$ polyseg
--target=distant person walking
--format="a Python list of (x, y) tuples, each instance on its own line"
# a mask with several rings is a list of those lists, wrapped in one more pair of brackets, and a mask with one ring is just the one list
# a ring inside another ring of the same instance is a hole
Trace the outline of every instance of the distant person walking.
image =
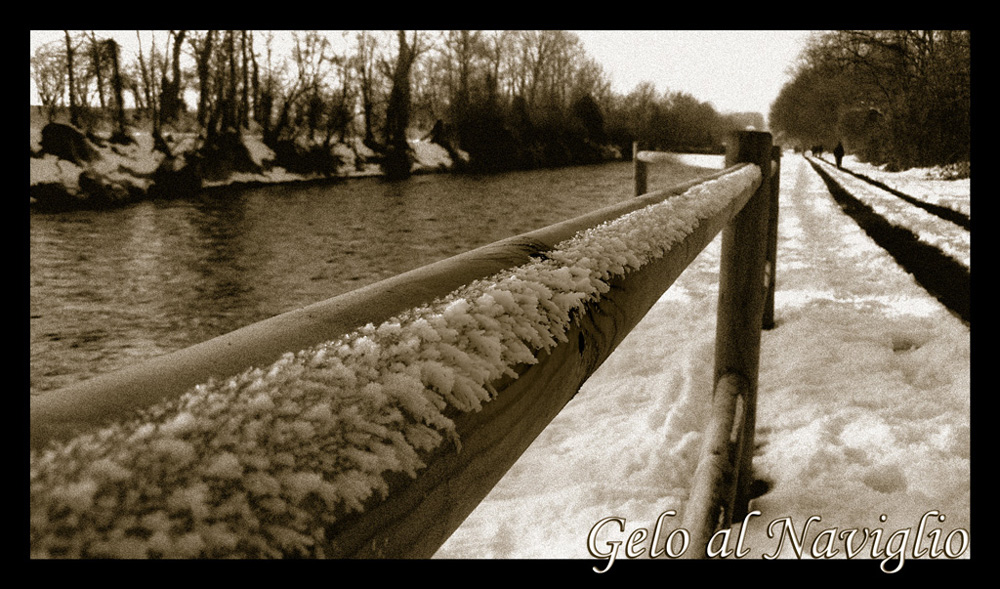
[(836, 146), (833, 151), (836, 162), (837, 169), (841, 169), (842, 165), (842, 161), (844, 156), (845, 151), (843, 146), (840, 141)]

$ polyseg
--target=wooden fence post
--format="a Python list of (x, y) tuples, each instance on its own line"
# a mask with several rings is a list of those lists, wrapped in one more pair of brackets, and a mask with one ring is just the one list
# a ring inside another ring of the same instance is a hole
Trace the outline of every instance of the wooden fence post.
[(767, 250), (765, 270), (765, 278), (767, 286), (762, 328), (768, 330), (774, 328), (774, 299), (776, 279), (776, 265), (778, 226), (781, 156), (781, 146), (772, 146), (773, 175), (771, 181), (770, 213), (768, 223)]
[(639, 150), (639, 142), (635, 141), (632, 146), (633, 148), (634, 175), (634, 196), (639, 196), (647, 193), (647, 164), (639, 160), (638, 156)]
[(686, 554), (685, 558), (703, 558), (707, 556), (707, 547), (717, 529), (729, 528), (736, 519), (745, 516), (752, 479), (757, 383), (762, 322), (766, 296), (765, 265), (768, 252), (768, 228), (772, 198), (771, 135), (759, 132), (736, 132), (726, 153), (725, 169), (740, 163), (751, 163), (760, 167), (762, 174), (761, 184), (740, 211), (722, 231), (719, 295), (717, 318), (713, 397), (710, 418), (705, 431), (698, 465), (683, 518), (683, 527), (689, 531), (691, 546), (696, 549)]
[(723, 231), (716, 336), (714, 379), (716, 385), (727, 375), (737, 375), (746, 387), (743, 430), (736, 448), (735, 498), (732, 512), (725, 517), (725, 526), (731, 525), (733, 516), (739, 516), (745, 510), (751, 485), (760, 343), (765, 296), (764, 271), (767, 249), (767, 233), (771, 191), (772, 137), (768, 132), (742, 131), (736, 133), (727, 151), (725, 168), (747, 161), (760, 167), (763, 176), (761, 185), (743, 209)]

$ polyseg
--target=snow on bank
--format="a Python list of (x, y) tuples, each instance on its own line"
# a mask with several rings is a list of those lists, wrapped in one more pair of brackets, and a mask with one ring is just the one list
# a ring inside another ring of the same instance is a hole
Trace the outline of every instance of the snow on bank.
[[(748, 519), (740, 553), (721, 553), (724, 558), (874, 559), (872, 572), (899, 570), (909, 558), (970, 558), (970, 332), (840, 211), (820, 178), (802, 157), (786, 152), (782, 165), (775, 329), (763, 333), (755, 469), (771, 488), (751, 505), (760, 512)], [(664, 539), (674, 531), (679, 548), (680, 526), (711, 397), (720, 241), (716, 239), (688, 268), (438, 552), (436, 558), (564, 558), (593, 560), (595, 572), (613, 566), (612, 557), (627, 559), (625, 542), (640, 527), (649, 534), (635, 548), (641, 560), (662, 553)], [(732, 529), (728, 550), (734, 550), (742, 524)], [(650, 546), (657, 522), (662, 517), (658, 546)], [(596, 524), (608, 517), (619, 518), (596, 530)]]
[[(324, 178), (322, 174), (306, 175), (291, 173), (279, 166), (271, 165), (275, 158), (275, 153), (263, 143), (260, 137), (252, 135), (244, 135), (243, 140), (253, 161), (265, 171), (261, 173), (232, 173), (227, 179), (219, 181), (206, 181), (204, 186), (218, 186), (236, 183), (282, 183)], [(331, 146), (331, 151), (342, 163), (339, 176), (352, 177), (379, 176), (383, 174), (381, 167), (376, 163), (369, 163), (377, 154), (358, 140), (352, 140), (350, 144), (336, 143)], [(446, 171), (452, 168), (452, 162), (447, 150), (437, 144), (422, 140), (410, 140), (410, 146), (414, 160), (411, 170), (414, 174), (429, 172)]]
[[(164, 160), (164, 154), (153, 149), (153, 140), (149, 132), (132, 132), (135, 144), (121, 145), (94, 146), (101, 157), (86, 168), (52, 155), (29, 158), (29, 187), (44, 184), (61, 185), (69, 195), (82, 196), (79, 181), (80, 174), (88, 170), (113, 183), (148, 191), (152, 181), (152, 175)], [(279, 166), (272, 165), (276, 155), (257, 135), (245, 134), (242, 139), (253, 161), (264, 170), (260, 173), (234, 172), (222, 180), (204, 181), (203, 186), (214, 187), (240, 183), (256, 183), (265, 184), (294, 182), (326, 178), (321, 174), (310, 175), (291, 173)], [(336, 143), (330, 148), (342, 163), (339, 175), (345, 177), (377, 176), (383, 174), (380, 165), (364, 161), (377, 155), (358, 140), (350, 144)], [(423, 140), (410, 140), (414, 161), (411, 171), (415, 174), (450, 170), (453, 163), (447, 151), (439, 145)], [(196, 137), (190, 134), (172, 133), (170, 143), (171, 151), (176, 154), (190, 153), (196, 146)], [(31, 153), (39, 153), (41, 149), (41, 129), (32, 125), (29, 135), (29, 145)]]
[[(131, 185), (147, 191), (151, 183), (151, 176), (163, 160), (163, 154), (154, 150), (152, 137), (147, 133), (133, 133), (134, 143), (126, 145), (93, 146), (101, 157), (86, 168), (49, 154), (39, 158), (29, 157), (29, 186), (41, 184), (55, 184), (64, 186), (70, 195), (80, 195), (79, 176), (88, 169), (112, 182)], [(41, 131), (33, 128), (30, 137), (30, 146), (32, 153), (40, 152), (41, 148)], [(180, 149), (193, 144), (189, 141), (184, 141), (177, 145)]]
[(34, 557), (272, 557), (284, 555), (322, 556), (322, 530), (341, 513), (363, 509), (363, 501), (386, 492), (384, 472), (415, 473), (423, 466), (418, 453), (448, 441), (461, 444), (443, 412), (449, 406), (473, 412), (496, 393), (488, 384), (565, 339), (571, 316), (608, 290), (608, 280), (652, 262), (693, 231), (700, 220), (715, 214), (759, 179), (759, 169), (747, 166), (675, 197), (578, 234), (538, 260), (469, 285), (432, 304), (281, 359), (269, 367), (255, 368), (222, 382), (210, 382), (143, 412), (139, 417), (31, 453), (30, 551)]

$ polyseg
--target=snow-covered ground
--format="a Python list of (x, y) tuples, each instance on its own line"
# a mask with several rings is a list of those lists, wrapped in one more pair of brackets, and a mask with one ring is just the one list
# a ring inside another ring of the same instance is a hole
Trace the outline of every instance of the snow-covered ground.
[[(771, 489), (753, 502), (750, 518), (732, 531), (728, 558), (875, 559), (872, 570), (895, 571), (914, 558), (970, 558), (970, 329), (925, 291), (837, 207), (823, 182), (802, 156), (786, 152), (782, 164), (775, 328), (762, 334), (755, 470)], [(641, 559), (662, 553), (664, 539), (671, 535), (677, 551), (683, 534), (678, 531), (708, 414), (711, 385), (720, 242), (718, 237), (691, 265), (439, 551), (436, 558), (547, 558), (594, 559), (594, 571), (609, 569), (612, 558), (627, 559), (625, 541), (641, 527), (649, 534), (631, 553)], [(968, 212), (969, 182), (929, 180), (925, 170), (890, 175), (870, 166), (862, 172), (914, 196), (930, 197), (925, 185), (933, 184), (933, 198)], [(659, 545), (649, 545), (660, 517)], [(919, 232), (933, 231), (930, 224), (920, 224)]]
[[(720, 555), (729, 558), (874, 558), (873, 570), (898, 571), (912, 558), (970, 558), (970, 330), (924, 290), (836, 206), (821, 179), (803, 157), (786, 152), (783, 164), (774, 329), (763, 333), (755, 469), (770, 489), (754, 501), (746, 526), (737, 525)], [(609, 570), (615, 558), (647, 558), (663, 551), (663, 538), (681, 541), (679, 526), (699, 452), (711, 395), (719, 255), (717, 238), (690, 266), (435, 556), (442, 558), (559, 558), (592, 560), (595, 570)], [(93, 505), (97, 479), (113, 487), (125, 471), (113, 462), (99, 460), (73, 465), (89, 473), (82, 483), (65, 485), (66, 469), (53, 468), (45, 471), (57, 484), (41, 491), (82, 510), (111, 505)], [(169, 553), (197, 555), (204, 545), (227, 546), (238, 540), (212, 527), (199, 536), (168, 540), (163, 533), (146, 540)], [(174, 458), (189, 454), (170, 437), (204, 426), (183, 412), (160, 429)], [(969, 183), (935, 181), (935, 198), (968, 211)], [(229, 453), (203, 465), (210, 477), (239, 475), (241, 464)], [(920, 195), (925, 176), (910, 173), (877, 178), (910, 194)], [(315, 473), (291, 473), (290, 487), (299, 500), (319, 482)], [(107, 554), (144, 553), (145, 545), (112, 543), (105, 546)], [(32, 519), (43, 528), (66, 512), (33, 510)], [(203, 511), (205, 496), (187, 494), (177, 500)], [(170, 521), (140, 516), (141, 524), (162, 532)], [(643, 543), (621, 546), (639, 528), (649, 531)], [(284, 542), (309, 544), (308, 539), (282, 530)], [(252, 378), (247, 394), (264, 390)], [(272, 396), (277, 401), (287, 397), (279, 385)], [(649, 545), (660, 521), (659, 545)], [(178, 467), (172, 474), (189, 476), (192, 469)], [(236, 495), (217, 509), (236, 507)], [(914, 230), (931, 233), (932, 225), (922, 224)], [(299, 434), (315, 440), (308, 426)], [(263, 393), (247, 402), (267, 402)]]
[(968, 215), (972, 212), (969, 197), (971, 178), (954, 179), (944, 179), (944, 170), (940, 168), (927, 169), (923, 168), (916, 168), (900, 172), (886, 172), (880, 167), (858, 161), (852, 154), (844, 157), (844, 167), (854, 172), (866, 176), (928, 203), (948, 207)]
[[(827, 167), (826, 172), (834, 176), (837, 182), (846, 190), (894, 225), (907, 228), (914, 232), (920, 241), (933, 246), (968, 268), (970, 264), (971, 235), (968, 230), (918, 207), (851, 174)], [(898, 187), (908, 178), (916, 177), (912, 172), (904, 176), (895, 178), (891, 184), (882, 183), (929, 204), (940, 204), (968, 215), (970, 209), (967, 196), (964, 204), (953, 194), (961, 190), (968, 191), (968, 179), (961, 181), (935, 181), (927, 179), (905, 182), (918, 194), (910, 194)], [(856, 162), (848, 160), (845, 165), (848, 169), (873, 179), (887, 174), (869, 166), (868, 173), (862, 172)], [(936, 182), (940, 184), (939, 191), (950, 189), (951, 194), (946, 193), (940, 197), (928, 198), (925, 187), (919, 186), (925, 182)]]

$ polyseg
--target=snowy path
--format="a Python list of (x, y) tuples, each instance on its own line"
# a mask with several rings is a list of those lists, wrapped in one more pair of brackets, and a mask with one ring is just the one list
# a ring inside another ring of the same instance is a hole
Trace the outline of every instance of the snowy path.
[(860, 161), (853, 155), (847, 155), (844, 160), (844, 167), (856, 174), (862, 175), (895, 190), (901, 191), (909, 196), (932, 205), (949, 208), (968, 217), (972, 211), (969, 196), (971, 177), (946, 179), (947, 174), (942, 174), (942, 170), (914, 169), (901, 172), (886, 172), (883, 167)]
[[(902, 527), (916, 527), (922, 515), (932, 509), (946, 514), (945, 532), (969, 524), (969, 376), (970, 354), (969, 329), (949, 313), (851, 222), (834, 222), (840, 214), (819, 178), (802, 162), (798, 167), (795, 191), (784, 201), (776, 299), (777, 330), (764, 334), (758, 440), (765, 443), (755, 464), (775, 486), (755, 504), (766, 516), (764, 522), (788, 515), (800, 526), (813, 514), (823, 517), (822, 527), (861, 528), (883, 527), (878, 518), (886, 513), (886, 535)], [(775, 541), (761, 537), (757, 545), (775, 545)]]
[(823, 169), (849, 192), (891, 223), (911, 230), (921, 241), (939, 249), (944, 253), (970, 269), (971, 241), (970, 231), (908, 203), (898, 197), (848, 173), (827, 165)]
[[(786, 517), (799, 531), (812, 515), (822, 518), (811, 525), (807, 543), (823, 529), (884, 528), (883, 541), (897, 530), (908, 529), (911, 546), (922, 515), (934, 509), (947, 519), (929, 521), (926, 529), (941, 528), (941, 540), (956, 528), (970, 529), (969, 330), (878, 247), (835, 204), (821, 179), (801, 156), (786, 154), (782, 167), (775, 328), (763, 335), (755, 469), (772, 487), (752, 505), (763, 513), (749, 522), (744, 547), (750, 560), (777, 553), (780, 539), (768, 537), (768, 523)], [(695, 465), (710, 396), (719, 256), (718, 237), (693, 263), (436, 555), (445, 558), (588, 558), (587, 535), (597, 521), (612, 516), (626, 519), (623, 533), (613, 526), (604, 540), (625, 540), (637, 527), (652, 531), (658, 516), (671, 509), (678, 513), (665, 519), (663, 537), (678, 527)], [(869, 542), (857, 558), (880, 558)], [(781, 544), (781, 558), (796, 558), (787, 540)], [(953, 550), (957, 553), (963, 536), (956, 532)], [(836, 559), (846, 556), (842, 541)]]

